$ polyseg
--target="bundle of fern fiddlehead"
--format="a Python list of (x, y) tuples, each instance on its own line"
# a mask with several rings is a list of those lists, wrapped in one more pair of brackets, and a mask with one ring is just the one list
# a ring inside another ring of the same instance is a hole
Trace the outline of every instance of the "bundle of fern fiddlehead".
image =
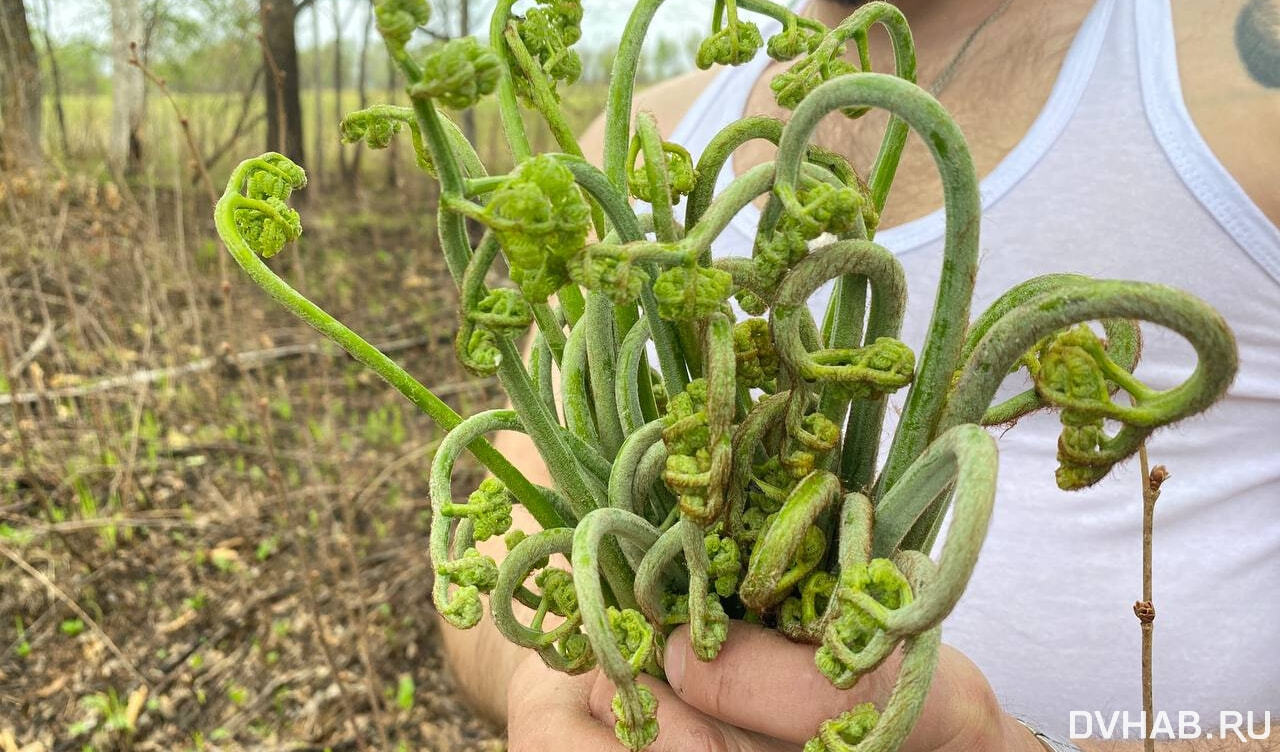
[[(1233, 336), (1216, 312), (1187, 294), (1152, 284), (1049, 275), (1017, 286), (968, 326), (978, 252), (979, 198), (974, 168), (959, 128), (937, 101), (916, 85), (913, 43), (903, 14), (885, 2), (870, 2), (830, 29), (766, 0), (716, 0), (711, 33), (698, 52), (699, 65), (747, 63), (763, 45), (774, 59), (797, 61), (771, 85), (792, 119), (748, 118), (724, 128), (699, 158), (663, 138), (652, 116), (630, 116), (640, 47), (660, 0), (636, 2), (610, 75), (603, 167), (586, 162), (560, 107), (560, 89), (577, 81), (582, 10), (579, 0), (540, 0), (522, 16), (498, 0), (485, 45), (471, 38), (415, 48), (411, 39), (431, 15), (426, 0), (376, 0), (377, 25), (405, 78), (412, 107), (374, 106), (343, 122), (342, 138), (380, 148), (408, 129), (420, 167), (440, 183), (439, 242), (461, 299), (456, 354), (470, 371), (498, 376), (512, 407), (461, 418), (393, 361), (277, 277), (263, 262), (302, 232), (288, 195), (306, 184), (302, 169), (275, 153), (238, 166), (216, 210), (217, 227), (234, 258), (269, 294), (384, 378), (448, 431), (431, 467), (433, 595), (441, 615), (458, 628), (472, 627), (483, 617), (485, 593), (500, 632), (556, 669), (574, 674), (598, 666), (615, 684), (616, 736), (634, 750), (657, 736), (654, 695), (634, 680), (641, 671), (660, 676), (663, 635), (687, 622), (698, 657), (713, 661), (735, 618), (759, 621), (817, 646), (816, 667), (838, 687), (850, 687), (901, 645), (905, 656), (886, 707), (860, 706), (820, 726), (806, 750), (895, 750), (918, 717), (937, 659), (941, 627), (972, 574), (994, 503), (997, 452), (984, 428), (1050, 406), (1061, 413), (1058, 483), (1065, 490), (1094, 484), (1157, 428), (1202, 411), (1223, 395), (1237, 369)], [(927, 338), (917, 355), (898, 339), (907, 294), (902, 267), (873, 238), (910, 128), (920, 134), (942, 177), (946, 210), (945, 260)], [(1138, 319), (1168, 327), (1189, 340), (1199, 358), (1194, 373), (1174, 390), (1156, 391), (1137, 380)], [(835, 111), (855, 119), (873, 107), (891, 113), (878, 156), (864, 179), (845, 159), (810, 142), (818, 120)], [(465, 108), (493, 94), (515, 168), (493, 176), (442, 108)], [(497, 429), (528, 433), (551, 474), (553, 488), (533, 485), (483, 438)], [(710, 246), (738, 212), (760, 196), (768, 196), (751, 256), (711, 259)], [(752, 168), (715, 196), (716, 179), (733, 151), (754, 138), (778, 144), (776, 161)], [(493, 473), (464, 503), (451, 499), (451, 470), (465, 449)], [(534, 155), (520, 113), (523, 105), (545, 120), (561, 151)], [(866, 37), (875, 24), (886, 29), (894, 50), (893, 73), (873, 72)], [(877, 456), (888, 394), (909, 390), (885, 462)], [(1018, 368), (1026, 368), (1035, 387), (993, 406), (997, 387)], [(505, 533), (509, 553), (500, 563), (479, 552), (474, 543)], [(834, 279), (834, 292), (822, 323), (810, 315), (809, 298)], [(509, 532), (513, 504), (523, 505), (544, 529)], [(501, 252), (514, 286), (487, 287), (487, 272)], [(743, 10), (770, 16), (783, 26), (767, 43)], [(934, 561), (928, 557), (948, 507), (954, 519)], [(465, 229), (468, 217), (487, 229), (474, 248)], [(572, 571), (550, 566), (553, 554), (568, 557)], [(536, 327), (527, 360), (520, 347)], [(631, 196), (650, 207), (638, 216)]]

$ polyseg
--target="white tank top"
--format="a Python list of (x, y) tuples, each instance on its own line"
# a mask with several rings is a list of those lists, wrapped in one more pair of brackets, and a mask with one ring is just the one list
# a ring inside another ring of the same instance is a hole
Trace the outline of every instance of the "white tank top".
[[(1169, 283), (1207, 300), (1223, 314), (1238, 338), (1241, 369), (1228, 397), (1208, 413), (1155, 433), (1148, 443), (1151, 462), (1166, 465), (1171, 474), (1158, 503), (1154, 544), (1155, 645), (1154, 685), (1157, 710), (1199, 712), (1208, 729), (1217, 729), (1220, 710), (1280, 710), (1280, 234), (1212, 154), (1192, 123), (1182, 100), (1169, 4), (1163, 0), (1099, 0), (1076, 35), (1048, 101), (1025, 137), (982, 182), (981, 256), (973, 316), (1017, 282), (1052, 271)], [(1067, 734), (1070, 711), (1140, 712), (1140, 631), (1131, 606), (1141, 595), (1141, 503), (1138, 464), (1130, 460), (1092, 489), (1067, 494), (1054, 485), (1057, 414), (1042, 413), (1025, 418), (1000, 438), (1000, 482), (993, 523), (969, 589), (944, 627), (944, 639), (971, 657), (989, 678), (1006, 711), (1032, 718), (1048, 731)], [(875, 240), (897, 254), (905, 268), (911, 293), (902, 338), (919, 353), (934, 301), (942, 256), (943, 214), (937, 213), (879, 232)], [(743, 116), (749, 92), (769, 61), (762, 55), (748, 65), (723, 71), (695, 103), (672, 137), (698, 155), (719, 128)], [(1189, 346), (1166, 330), (1147, 325), (1139, 376), (1154, 388), (1169, 388), (1189, 375), (1195, 359)], [(749, 255), (759, 213), (753, 205), (736, 217), (715, 248), (721, 255)], [(821, 292), (812, 302), (819, 321), (827, 302)], [(732, 162), (720, 177), (722, 188), (733, 176)]]

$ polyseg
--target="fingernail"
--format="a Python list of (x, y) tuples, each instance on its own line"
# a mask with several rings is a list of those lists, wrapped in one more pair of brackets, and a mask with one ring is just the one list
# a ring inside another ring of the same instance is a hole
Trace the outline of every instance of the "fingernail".
[(668, 637), (664, 653), (664, 669), (668, 683), (678, 694), (682, 694), (686, 657), (688, 652), (687, 629), (679, 628)]

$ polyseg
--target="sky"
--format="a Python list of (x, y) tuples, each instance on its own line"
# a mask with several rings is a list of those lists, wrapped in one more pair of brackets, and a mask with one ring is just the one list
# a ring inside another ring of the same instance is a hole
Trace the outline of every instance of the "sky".
[[(44, 25), (44, 7), (48, 5), (52, 21), (52, 36), (58, 40), (87, 36), (105, 42), (110, 32), (107, 11), (108, 0), (26, 0), (36, 23)], [(630, 0), (584, 0), (583, 45), (602, 46), (619, 39), (630, 9), (635, 4)], [(689, 35), (690, 29), (705, 26), (709, 29), (712, 0), (666, 0), (656, 16), (651, 33), (681, 39)], [(368, 0), (316, 0), (315, 5), (321, 14), (321, 44), (333, 40), (332, 4), (336, 1), (344, 15), (354, 19), (344, 34), (344, 38), (357, 39), (363, 30), (363, 14), (351, 15), (351, 10)], [(298, 45), (306, 49), (313, 44), (310, 18), (304, 14), (298, 21)], [(473, 18), (483, 22), (493, 6), (493, 0), (480, 0), (473, 6)], [(691, 18), (696, 20), (696, 26), (691, 24)], [(183, 0), (170, 0), (177, 4)]]

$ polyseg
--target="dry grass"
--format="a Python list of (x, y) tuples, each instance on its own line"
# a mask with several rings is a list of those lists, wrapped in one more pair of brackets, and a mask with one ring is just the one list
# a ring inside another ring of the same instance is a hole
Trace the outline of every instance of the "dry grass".
[[(0, 750), (393, 749), (468, 750), (501, 747), (498, 731), (473, 718), (453, 695), (437, 649), (429, 595), (427, 468), (440, 431), (342, 353), (306, 347), (319, 339), (228, 268), (224, 293), (223, 266), (203, 201), (191, 198), (181, 175), (165, 187), (144, 184), (127, 191), (89, 180), (30, 174), (0, 174), (0, 393), (36, 392), (37, 399), (0, 406)], [(333, 212), (313, 204), (304, 210), (304, 240), (274, 262), (288, 279), (374, 341), (410, 340), (398, 357), (428, 385), (453, 384), (449, 400), (463, 412), (497, 402), (492, 386), (467, 383), (451, 356), (455, 298), (421, 211), (371, 187)], [(171, 376), (59, 399), (56, 391), (114, 376), (174, 367)], [(274, 349), (287, 353), (247, 370), (225, 355)], [(187, 373), (181, 366), (212, 355), (215, 366)], [(458, 481), (476, 483), (474, 465)]]
[[(261, 116), (263, 105), (254, 98), (239, 138), (229, 139), (240, 116), (241, 94), (178, 93), (173, 96), (188, 118), (194, 136), (207, 158), (221, 151), (221, 157), (210, 164), (215, 180), (225, 176), (244, 155), (257, 151), (266, 141), (266, 126)], [(110, 94), (74, 94), (64, 96), (68, 153), (63, 152), (51, 100), (47, 103), (45, 119), (45, 149), (70, 170), (106, 175), (105, 156), (111, 105)], [(339, 153), (350, 163), (357, 147), (339, 143), (337, 112), (352, 112), (361, 106), (356, 91), (343, 91), (340, 111), (337, 94), (331, 90), (304, 90), (301, 95), (307, 167), (323, 186), (337, 184)], [(148, 95), (144, 129), (144, 153), (149, 164), (159, 166), (188, 161), (186, 150), (176, 132), (176, 123), (170, 105), (153, 86)], [(492, 156), (487, 162), (493, 172), (510, 168), (505, 155), (505, 143), (498, 124), (496, 102), (491, 98), (482, 101), (476, 109), (476, 145), (480, 153)], [(605, 94), (605, 84), (579, 84), (565, 90), (563, 104), (570, 121), (584, 127), (599, 113)], [(406, 147), (384, 154), (364, 154), (361, 158), (361, 178), (368, 185), (384, 179), (392, 159), (400, 175), (411, 175), (414, 160)], [(558, 151), (548, 130), (530, 115), (526, 120), (536, 151)], [(368, 104), (393, 103), (406, 104), (403, 92), (371, 91), (366, 96)], [(317, 142), (321, 147), (317, 160)]]
[[(56, 173), (0, 173), (0, 752), (71, 750), (483, 750), (503, 747), (500, 731), (478, 720), (456, 698), (438, 649), (429, 593), (427, 471), (441, 432), (384, 384), (283, 311), (243, 277), (215, 239), (207, 196), (196, 182), (172, 112), (157, 92), (151, 92), (144, 173), (128, 188), (109, 182), (101, 140), (109, 108), (106, 96), (66, 99), (70, 153), (60, 153), (53, 117), (45, 119)], [(415, 174), (407, 143), (385, 154), (364, 154), (354, 194), (336, 181), (336, 123), (323, 124), (325, 178), (301, 195), (305, 236), (271, 263), (287, 280), (375, 343), (396, 342), (398, 360), (464, 414), (502, 401), (493, 384), (467, 379), (452, 355), (457, 299), (434, 240), (432, 193)], [(240, 97), (179, 94), (202, 153), (211, 153), (233, 119)], [(493, 171), (508, 168), (491, 101), (477, 115), (477, 147)], [(260, 124), (246, 132), (209, 171), (219, 184), (239, 158), (259, 150), (266, 137)], [(576, 87), (565, 107), (579, 129), (599, 112), (602, 87)], [(465, 459), (454, 479), (463, 493), (481, 477)], [(538, 150), (554, 149), (545, 128), (532, 129)], [(314, 101), (302, 107), (311, 130)]]

